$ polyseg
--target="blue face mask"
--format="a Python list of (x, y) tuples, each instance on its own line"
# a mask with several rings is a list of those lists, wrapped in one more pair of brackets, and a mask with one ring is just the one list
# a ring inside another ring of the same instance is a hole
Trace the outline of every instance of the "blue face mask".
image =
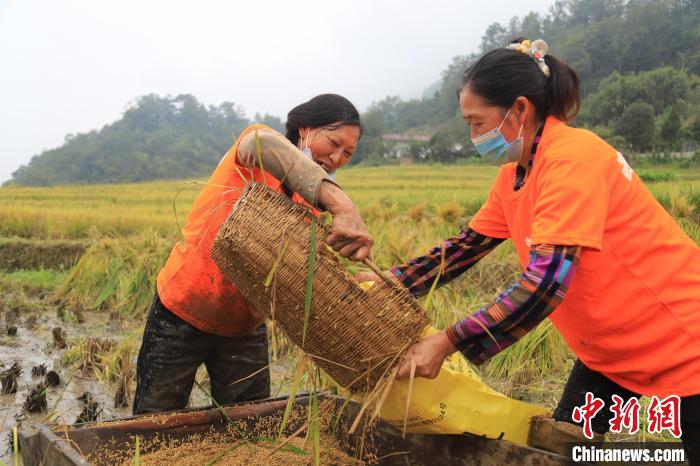
[[(314, 161), (314, 159), (311, 150), (309, 146), (308, 137), (306, 141), (306, 146), (302, 151), (306, 157), (312, 161)], [(336, 180), (336, 176), (335, 171), (330, 171), (332, 172), (327, 172), (327, 173), (331, 179), (335, 181)], [(303, 144), (303, 137), (302, 139), (302, 146)]]
[(510, 108), (499, 126), (483, 134), (471, 139), (477, 152), (481, 157), (491, 161), (505, 163), (516, 161), (520, 158), (523, 146), (523, 141), (522, 132), (523, 126), (522, 124), (517, 138), (512, 143), (508, 143), (500, 130), (510, 112)]

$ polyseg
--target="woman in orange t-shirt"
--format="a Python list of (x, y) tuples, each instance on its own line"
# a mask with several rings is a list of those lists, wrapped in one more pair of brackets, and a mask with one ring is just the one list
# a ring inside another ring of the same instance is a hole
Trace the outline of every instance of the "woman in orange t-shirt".
[(197, 369), (204, 363), (211, 382), (211, 394), (218, 404), (224, 404), (266, 397), (270, 394), (267, 339), (263, 316), (240, 295), (235, 285), (224, 277), (209, 255), (216, 234), (248, 181), (253, 179), (309, 205), (333, 213), (333, 226), (327, 242), (343, 256), (360, 261), (367, 257), (372, 241), (356, 207), (334, 181), (334, 172), (348, 163), (357, 146), (362, 130), (358, 111), (350, 101), (339, 95), (323, 93), (289, 111), (285, 136), (263, 125), (254, 125), (246, 129), (221, 160), (193, 205), (183, 229), (183, 240), (175, 245), (157, 280), (157, 292), (147, 320), (137, 364), (137, 384), (133, 410), (135, 414), (184, 408), (188, 401)]
[[(481, 156), (494, 156), (504, 161), (486, 201), (464, 231), (423, 255), (389, 271), (417, 296), (427, 293), (436, 278), (440, 286), (460, 275), (508, 237), (513, 241), (524, 273), (488, 307), (411, 347), (397, 377), (407, 377), (412, 358), (419, 376), (435, 378), (446, 356), (458, 350), (477, 365), (516, 342), (548, 316), (578, 357), (553, 418), (537, 420), (531, 432), (531, 444), (569, 454), (562, 441), (583, 438), (575, 408), (584, 405), (587, 391), (602, 399), (606, 406), (593, 419), (592, 430), (599, 435), (608, 432), (614, 395), (627, 399), (645, 395), (680, 397), (680, 421), (684, 445), (697, 461), (700, 444), (700, 250), (656, 201), (622, 155), (590, 131), (566, 126), (579, 108), (579, 77), (568, 65), (547, 53), (545, 41), (517, 41), (508, 47), (488, 52), (466, 71), (459, 96), (462, 113), (470, 128), (472, 140)], [(376, 279), (372, 274), (363, 274), (359, 280)]]

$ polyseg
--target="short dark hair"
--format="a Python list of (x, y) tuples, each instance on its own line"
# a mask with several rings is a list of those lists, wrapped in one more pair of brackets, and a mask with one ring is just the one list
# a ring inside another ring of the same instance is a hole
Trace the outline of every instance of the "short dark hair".
[[(530, 55), (506, 48), (498, 48), (485, 54), (464, 72), (463, 87), (468, 86), (471, 91), (483, 98), (492, 105), (507, 108), (511, 107), (518, 97), (523, 96), (532, 102), (536, 109), (539, 118), (544, 119), (551, 114), (562, 121), (569, 121), (576, 116), (580, 108), (580, 79), (577, 73), (565, 62), (549, 54), (545, 55), (544, 60), (550, 71), (549, 78), (541, 71), (536, 61)], [(519, 38), (510, 43), (519, 43), (525, 39)]]
[(285, 126), (287, 139), (296, 145), (299, 139), (299, 128), (306, 127), (317, 128), (336, 124), (332, 129), (346, 125), (351, 125), (359, 127), (361, 136), (363, 131), (359, 113), (356, 107), (346, 98), (336, 94), (321, 94), (293, 108), (288, 114)]

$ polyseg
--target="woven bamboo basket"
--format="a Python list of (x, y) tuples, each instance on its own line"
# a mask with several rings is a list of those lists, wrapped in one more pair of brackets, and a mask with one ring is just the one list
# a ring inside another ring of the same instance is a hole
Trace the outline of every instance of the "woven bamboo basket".
[[(212, 251), (212, 258), (224, 274), (247, 300), (280, 327), (291, 341), (300, 347), (339, 384), (354, 391), (371, 389), (400, 362), (403, 352), (420, 337), (429, 320), (413, 297), (400, 285), (383, 279), (368, 290), (363, 290), (345, 270), (333, 251), (324, 243), (330, 229), (311, 214), (309, 210), (261, 184), (251, 184), (246, 189), (217, 234)], [(313, 276), (311, 305), (306, 319), (305, 305), (312, 223), (314, 227), (316, 263)], [(265, 287), (265, 282), (274, 268), (274, 280)]]

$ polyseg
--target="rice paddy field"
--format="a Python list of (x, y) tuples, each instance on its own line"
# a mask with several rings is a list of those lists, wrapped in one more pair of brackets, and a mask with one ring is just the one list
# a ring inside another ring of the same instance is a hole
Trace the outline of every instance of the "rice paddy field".
[[(6, 433), (14, 424), (28, 418), (61, 423), (107, 418), (128, 414), (133, 395), (136, 356), (147, 311), (155, 288), (155, 278), (177, 237), (192, 203), (206, 179), (121, 185), (93, 185), (40, 188), (4, 187), (0, 191), (0, 372), (15, 377), (15, 389), (0, 395), (0, 459), (13, 445)], [(435, 166), (416, 165), (348, 169), (339, 172), (338, 181), (359, 207), (375, 240), (373, 259), (383, 269), (419, 254), (457, 232), (480, 207), (498, 170), (486, 165)], [(548, 320), (526, 338), (477, 369), (491, 385), (509, 396), (554, 407), (574, 358)], [(520, 272), (512, 245), (506, 242), (461, 278), (435, 292), (428, 312), (436, 327), (442, 328), (487, 304)], [(700, 167), (633, 166), (656, 197), (696, 243), (700, 244)], [(273, 394), (288, 392), (295, 378), (297, 354), (280, 333), (270, 329)], [(208, 404), (206, 371), (200, 371), (190, 404)], [(45, 374), (53, 370), (61, 379), (56, 387), (49, 386)], [(362, 269), (355, 264), (346, 264), (352, 272)]]

